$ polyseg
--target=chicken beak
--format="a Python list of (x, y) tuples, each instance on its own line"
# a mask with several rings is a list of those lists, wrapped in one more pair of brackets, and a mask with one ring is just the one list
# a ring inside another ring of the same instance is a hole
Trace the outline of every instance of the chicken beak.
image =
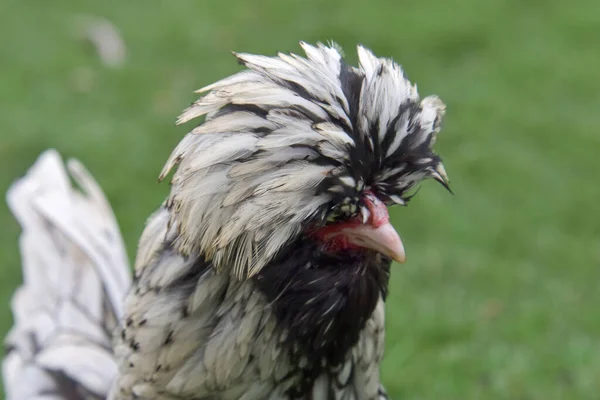
[(361, 247), (371, 249), (389, 257), (399, 263), (404, 263), (406, 258), (403, 244), (398, 234), (391, 224), (387, 221), (375, 227), (375, 226), (367, 224), (362, 224), (342, 229), (341, 232), (348, 238), (349, 242)]

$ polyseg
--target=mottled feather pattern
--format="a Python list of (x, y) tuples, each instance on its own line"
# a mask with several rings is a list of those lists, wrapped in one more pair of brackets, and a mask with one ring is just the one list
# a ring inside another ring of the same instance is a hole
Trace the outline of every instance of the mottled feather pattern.
[[(185, 137), (173, 152), (160, 175), (162, 179), (177, 164), (168, 205), (181, 228), (175, 245), (184, 255), (213, 248), (208, 256), (218, 269), (227, 268), (239, 277), (253, 276), (275, 256), (262, 238), (277, 237), (281, 243), (293, 242), (307, 221), (322, 219), (331, 204), (344, 197), (357, 195), (357, 187), (335, 185), (349, 179), (356, 183), (365, 177), (387, 202), (404, 204), (403, 195), (423, 178), (435, 176), (441, 160), (430, 150), (446, 107), (435, 95), (419, 101), (416, 87), (407, 80), (401, 67), (390, 59), (378, 58), (362, 46), (358, 46), (359, 68), (345, 65), (338, 47), (300, 43), (308, 58), (280, 53), (275, 57), (237, 53), (236, 58), (249, 69), (198, 90), (205, 94), (179, 117), (178, 123), (184, 123), (206, 114), (206, 121)], [(353, 87), (347, 82), (352, 80), (360, 84)], [(281, 176), (286, 184), (276, 182)]]
[[(128, 314), (118, 340), (116, 354), (120, 360), (122, 374), (115, 383), (114, 399), (213, 398), (234, 399), (243, 398), (244, 393), (255, 393), (247, 399), (264, 398), (275, 390), (286, 391), (285, 382), (274, 381), (275, 369), (286, 365), (275, 331), (275, 323), (261, 295), (250, 282), (242, 282), (218, 273), (200, 258), (184, 257), (174, 252), (168, 240), (153, 249), (141, 246), (146, 251), (154, 251), (160, 255), (138, 255), (153, 260), (135, 279), (134, 287), (126, 303)], [(164, 217), (156, 214), (155, 219)], [(278, 373), (285, 374), (281, 368)]]

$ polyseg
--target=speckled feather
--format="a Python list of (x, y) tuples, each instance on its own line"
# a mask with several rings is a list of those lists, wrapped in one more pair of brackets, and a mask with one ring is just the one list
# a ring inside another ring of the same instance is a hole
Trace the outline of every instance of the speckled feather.
[(166, 163), (161, 179), (177, 164), (170, 195), (163, 208), (151, 219), (141, 241), (134, 287), (127, 301), (128, 318), (116, 349), (121, 361), (121, 375), (115, 387), (115, 399), (151, 398), (246, 399), (367, 399), (387, 398), (379, 382), (379, 365), (383, 352), (384, 302), (388, 281), (390, 260), (375, 254), (330, 259), (302, 235), (309, 224), (323, 224), (328, 212), (355, 197), (367, 186), (390, 204), (404, 204), (409, 190), (423, 178), (430, 177), (448, 184), (440, 159), (431, 149), (445, 108), (437, 96), (419, 100), (416, 88), (405, 77), (401, 68), (389, 59), (381, 59), (359, 46), (359, 68), (346, 66), (337, 47), (302, 45), (308, 57), (280, 54), (276, 57), (235, 54), (248, 69), (198, 91), (207, 94), (188, 108), (179, 119), (180, 124), (206, 114), (206, 121), (183, 139)]
[[(156, 247), (147, 247), (142, 241), (137, 259), (152, 260), (137, 273), (132, 290), (126, 302), (126, 320), (117, 340), (115, 352), (120, 361), (121, 374), (115, 384), (114, 399), (169, 399), (173, 398), (206, 399), (287, 399), (304, 398), (311, 392), (315, 399), (377, 399), (380, 392), (378, 369), (383, 354), (384, 314), (383, 300), (378, 291), (374, 306), (358, 337), (338, 363), (330, 364), (322, 358), (311, 360), (306, 348), (289, 339), (297, 333), (288, 331), (278, 318), (274, 299), (268, 297), (276, 292), (260, 291), (262, 274), (254, 279), (242, 280), (219, 272), (201, 257), (184, 257), (172, 247), (178, 227), (164, 225), (162, 230), (156, 232), (151, 222), (152, 234), (144, 234), (144, 238), (164, 237), (164, 241)], [(169, 210), (163, 209), (152, 218), (164, 221), (168, 219)], [(275, 263), (270, 268), (277, 270), (279, 264)]]
[(439, 157), (431, 150), (445, 110), (444, 104), (434, 95), (420, 101), (416, 89), (406, 78), (401, 67), (389, 59), (378, 58), (362, 46), (358, 46), (359, 68), (349, 67), (344, 61), (337, 47), (315, 46), (301, 43), (308, 57), (280, 54), (276, 57), (236, 54), (239, 61), (249, 69), (198, 90), (208, 93), (184, 111), (177, 122), (183, 123), (206, 114), (206, 121), (183, 139), (171, 155), (160, 175), (163, 179), (174, 166), (179, 165), (172, 179), (172, 190), (167, 204), (172, 213), (170, 218), (180, 223), (175, 245), (182, 254), (202, 253), (212, 261), (217, 269), (227, 269), (240, 278), (255, 275), (276, 255), (268, 241), (277, 237), (281, 249), (301, 234), (301, 228), (311, 219), (322, 218), (331, 206), (346, 197), (355, 197), (365, 185), (370, 185), (389, 204), (403, 204), (406, 192), (425, 177), (432, 177), (443, 182), (447, 179)]

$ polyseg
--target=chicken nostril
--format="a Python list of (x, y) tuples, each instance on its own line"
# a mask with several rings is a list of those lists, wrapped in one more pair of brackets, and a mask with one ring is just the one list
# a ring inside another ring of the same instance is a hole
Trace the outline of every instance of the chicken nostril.
[(361, 207), (361, 209), (362, 223), (365, 224), (367, 223), (371, 215), (371, 214), (368, 208), (366, 207)]
[(389, 222), (389, 215), (387, 210), (387, 206), (371, 191), (366, 191), (362, 199), (363, 203), (368, 211), (369, 213), (371, 225), (378, 227), (388, 222)]

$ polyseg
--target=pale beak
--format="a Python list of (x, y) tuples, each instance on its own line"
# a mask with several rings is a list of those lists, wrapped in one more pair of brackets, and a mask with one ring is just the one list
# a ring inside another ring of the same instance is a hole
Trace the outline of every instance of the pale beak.
[(405, 253), (403, 244), (397, 232), (389, 222), (385, 222), (376, 227), (368, 224), (360, 224), (349, 227), (343, 228), (339, 231), (348, 238), (349, 242), (360, 247), (371, 249), (389, 257), (394, 260), (400, 263), (405, 262)]

